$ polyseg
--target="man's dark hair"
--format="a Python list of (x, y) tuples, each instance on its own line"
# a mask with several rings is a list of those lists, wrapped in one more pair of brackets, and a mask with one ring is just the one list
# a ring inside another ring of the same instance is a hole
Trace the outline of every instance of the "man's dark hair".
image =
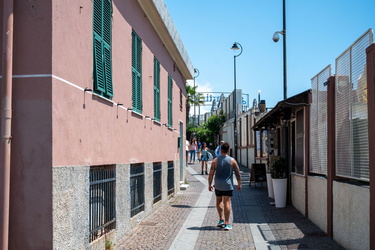
[(228, 153), (229, 149), (230, 145), (229, 147), (229, 143), (225, 142), (221, 145), (221, 151), (224, 153)]

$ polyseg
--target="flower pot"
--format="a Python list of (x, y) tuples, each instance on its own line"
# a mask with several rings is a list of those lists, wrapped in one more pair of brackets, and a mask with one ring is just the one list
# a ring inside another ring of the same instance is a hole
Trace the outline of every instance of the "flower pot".
[(287, 186), (287, 178), (282, 178), (284, 179), (272, 179), (272, 181), (274, 193), (275, 207), (282, 208), (286, 206), (286, 202)]
[(274, 198), (274, 193), (273, 189), (272, 180), (271, 173), (267, 173), (266, 175), (267, 179), (268, 195), (270, 198)]

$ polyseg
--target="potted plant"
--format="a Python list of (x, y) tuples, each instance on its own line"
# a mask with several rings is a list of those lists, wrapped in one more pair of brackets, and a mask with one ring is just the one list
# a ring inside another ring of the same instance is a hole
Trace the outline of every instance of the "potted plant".
[(286, 177), (287, 170), (287, 166), (285, 158), (279, 158), (273, 162), (271, 169), (272, 185), (273, 185), (275, 204), (276, 207), (285, 207), (286, 205), (287, 180), (287, 175)]
[(274, 198), (274, 194), (272, 182), (271, 171), (270, 167), (270, 163), (271, 162), (267, 161), (267, 166), (266, 173), (267, 181), (268, 195), (270, 198)]

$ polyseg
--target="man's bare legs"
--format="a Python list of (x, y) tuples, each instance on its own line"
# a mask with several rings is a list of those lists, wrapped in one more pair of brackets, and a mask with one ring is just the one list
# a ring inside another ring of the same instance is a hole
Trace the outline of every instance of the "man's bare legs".
[(227, 224), (228, 224), (230, 216), (231, 210), (231, 197), (229, 196), (217, 196), (216, 199), (216, 205), (219, 217), (220, 217), (220, 220), (224, 220), (226, 225)]
[(230, 216), (231, 210), (231, 197), (229, 196), (223, 196), (224, 210), (225, 224), (228, 224)]
[(223, 198), (222, 196), (216, 196), (216, 206), (217, 210), (220, 220), (224, 220), (223, 211), (224, 207), (223, 206), (222, 199), (223, 201), (222, 197)]

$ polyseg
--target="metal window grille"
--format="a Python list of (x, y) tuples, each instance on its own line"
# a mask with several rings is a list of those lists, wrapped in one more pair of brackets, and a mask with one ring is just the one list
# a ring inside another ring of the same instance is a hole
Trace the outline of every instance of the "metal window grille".
[(327, 81), (331, 74), (331, 65), (329, 65), (311, 79), (312, 98), (312, 102), (310, 106), (310, 172), (320, 174), (327, 174), (327, 106)]
[(130, 179), (131, 201), (131, 217), (141, 212), (142, 211), (144, 211), (145, 202), (144, 185), (145, 187), (144, 174), (144, 164), (132, 164), (130, 167)]
[(154, 204), (162, 199), (162, 167), (161, 163), (154, 163), (153, 166), (153, 194)]
[(173, 162), (168, 162), (168, 174), (167, 179), (168, 195), (169, 195), (173, 193), (174, 193), (174, 166)]
[(350, 47), (336, 59), (336, 78), (335, 82), (336, 110), (336, 175), (349, 178), (368, 181), (369, 179), (369, 159), (368, 136), (367, 98), (366, 48), (373, 42), (373, 36), (371, 28), (364, 34)]
[(114, 166), (102, 166), (100, 167), (91, 167), (90, 172), (90, 209), (89, 213), (90, 219), (90, 224), (89, 228), (90, 230), (89, 241), (91, 242), (99, 238), (103, 235), (116, 228), (116, 223), (115, 209), (116, 189), (116, 172)]

